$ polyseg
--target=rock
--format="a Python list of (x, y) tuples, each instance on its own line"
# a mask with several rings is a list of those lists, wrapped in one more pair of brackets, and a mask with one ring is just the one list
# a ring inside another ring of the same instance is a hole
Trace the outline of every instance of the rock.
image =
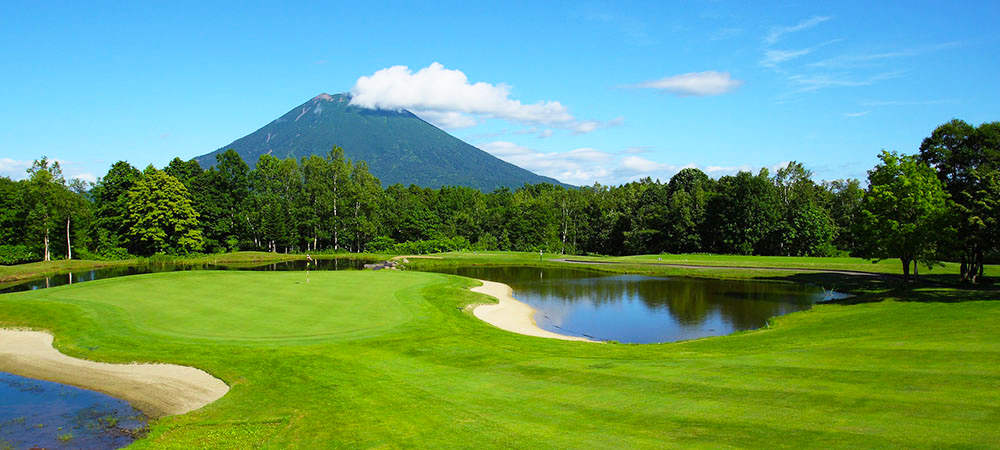
[(388, 269), (395, 270), (399, 267), (399, 263), (395, 261), (384, 261), (379, 263), (373, 264), (365, 264), (364, 267), (366, 269), (373, 270), (377, 270)]

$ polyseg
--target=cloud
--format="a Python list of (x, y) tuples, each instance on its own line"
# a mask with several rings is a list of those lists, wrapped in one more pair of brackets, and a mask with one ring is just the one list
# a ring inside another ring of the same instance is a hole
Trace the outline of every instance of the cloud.
[(31, 167), (32, 161), (26, 161), (16, 160), (9, 158), (0, 158), (0, 176), (5, 176), (15, 180), (26, 178), (27, 176), (26, 170)]
[(719, 177), (729, 175), (734, 175), (739, 172), (749, 172), (754, 173), (753, 167), (747, 165), (725, 166), (721, 166), (710, 165), (700, 169), (710, 176)]
[(800, 88), (792, 93), (810, 92), (829, 87), (852, 87), (867, 86), (883, 80), (897, 78), (902, 75), (903, 71), (894, 71), (877, 74), (864, 79), (856, 79), (844, 78), (834, 75), (829, 75), (823, 74), (810, 76), (794, 75), (788, 78), (792, 83), (798, 85)]
[(431, 122), (447, 128), (460, 128), (475, 125), (482, 118), (495, 118), (517, 123), (566, 129), (576, 131), (597, 129), (586, 124), (594, 121), (579, 121), (559, 101), (546, 101), (530, 104), (524, 104), (510, 97), (511, 88), (503, 83), (495, 85), (483, 82), (470, 83), (466, 75), (458, 70), (447, 69), (436, 61), (429, 66), (414, 72), (405, 66), (394, 66), (376, 71), (373, 75), (360, 77), (350, 91), (352, 105), (373, 109), (409, 110)]
[[(622, 125), (625, 122), (623, 118), (619, 117), (610, 121), (597, 121), (591, 120), (587, 121), (577, 122), (571, 127), (572, 134), (584, 134), (599, 129), (613, 127)], [(551, 130), (546, 130), (541, 133), (549, 132), (547, 135), (539, 137), (546, 137), (551, 136)]]
[(860, 111), (862, 112), (848, 113), (847, 113), (842, 114), (846, 117), (860, 117), (866, 115), (870, 113), (870, 111)]
[(590, 184), (597, 180), (605, 180), (611, 172), (604, 166), (614, 155), (591, 148), (580, 148), (564, 152), (543, 152), (506, 141), (497, 141), (479, 146), (481, 149), (499, 158), (530, 171), (555, 178), (561, 181), (574, 184)]
[(871, 66), (883, 60), (915, 56), (956, 47), (962, 45), (956, 41), (932, 45), (878, 53), (854, 54), (845, 54), (808, 64), (809, 67), (830, 68), (851, 68)]
[[(31, 167), (34, 161), (16, 160), (9, 158), (0, 158), (0, 176), (8, 177), (13, 180), (19, 180), (28, 178), (27, 169)], [(80, 162), (58, 159), (60, 158), (49, 158), (50, 163), (58, 162), (64, 175), (64, 179), (68, 181), (77, 178), (93, 183), (97, 181), (97, 177), (88, 172), (81, 172)]]
[[(697, 168), (715, 178), (743, 171), (755, 173), (760, 168), (747, 165), (723, 166), (703, 166), (692, 163), (683, 164), (661, 163), (634, 154), (645, 151), (645, 147), (633, 147), (617, 153), (612, 153), (592, 148), (580, 148), (562, 152), (544, 152), (507, 141), (496, 141), (478, 146), (483, 150), (488, 152), (501, 159), (536, 173), (554, 178), (563, 182), (579, 185), (591, 185), (596, 182), (605, 185), (617, 185), (648, 177), (666, 182), (675, 174), (684, 168)], [(766, 167), (773, 173), (778, 168), (787, 166), (787, 161)]]
[(761, 64), (766, 67), (774, 67), (783, 62), (806, 55), (812, 52), (813, 50), (809, 48), (805, 49), (793, 51), (777, 50), (767, 50)]
[(825, 46), (842, 41), (842, 39), (835, 39), (823, 43), (813, 47), (806, 48), (799, 50), (766, 50), (761, 65), (766, 67), (775, 68), (781, 63), (807, 55)]
[(826, 21), (831, 19), (831, 17), (825, 16), (816, 16), (809, 19), (805, 20), (794, 26), (779, 26), (773, 27), (768, 35), (764, 39), (767, 44), (773, 44), (779, 41), (783, 35), (808, 29)]
[(629, 86), (633, 88), (640, 88), (657, 89), (669, 92), (679, 96), (710, 96), (721, 95), (733, 91), (742, 85), (744, 81), (732, 79), (730, 73), (725, 72), (705, 71), (707, 72), (688, 73), (656, 80), (649, 81)]
[(91, 173), (87, 172), (85, 173), (81, 173), (74, 175), (66, 177), (67, 180), (78, 179), (90, 183), (97, 183), (97, 177)]
[(413, 113), (422, 119), (440, 128), (447, 129), (459, 129), (473, 127), (481, 122), (474, 117), (453, 111), (417, 110), (412, 110)]

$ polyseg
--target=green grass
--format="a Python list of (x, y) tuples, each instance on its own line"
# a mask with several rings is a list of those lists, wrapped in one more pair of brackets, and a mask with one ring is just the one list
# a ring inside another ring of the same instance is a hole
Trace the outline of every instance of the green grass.
[[(215, 264), (233, 266), (251, 266), (263, 263), (278, 262), (305, 258), (305, 254), (289, 254), (254, 251), (243, 251), (230, 253), (202, 255), (187, 257), (165, 256), (156, 256), (148, 258), (137, 258), (115, 261), (81, 260), (56, 260), (15, 265), (0, 265), (0, 288), (15, 284), (21, 281), (55, 274), (113, 266), (130, 266), (148, 264), (179, 264), (186, 265)], [(311, 255), (316, 259), (350, 258), (369, 259), (385, 259), (391, 256), (374, 254), (328, 253)]]
[[(881, 274), (902, 275), (901, 262), (897, 259), (882, 260), (877, 263), (862, 258), (840, 257), (801, 257), (687, 254), (638, 255), (617, 257), (564, 255), (545, 253), (541, 262), (545, 263), (557, 259), (568, 259), (582, 261), (594, 261), (633, 264), (668, 264), (742, 268), (746, 267), (767, 268), (785, 268), (810, 270), (832, 270), (865, 272)], [(437, 263), (471, 264), (539, 264), (539, 254), (534, 252), (452, 252), (431, 255), (444, 258)], [(944, 262), (929, 269), (921, 264), (918, 272), (922, 276), (959, 275), (959, 263)], [(1000, 277), (1000, 265), (986, 265), (985, 275), (989, 277)], [(414, 262), (424, 263), (433, 262), (425, 260), (414, 260)]]
[[(743, 266), (838, 270), (855, 271), (889, 274), (902, 274), (902, 263), (897, 259), (882, 260), (877, 263), (862, 258), (840, 257), (797, 257), (685, 254), (674, 255), (670, 254), (642, 255), (612, 258), (607, 260), (628, 262), (685, 264), (719, 266)], [(922, 275), (959, 274), (959, 263), (944, 262), (929, 269), (921, 264), (918, 271)], [(985, 269), (986, 276), (1000, 276), (1000, 265), (987, 265)]]
[[(77, 357), (116, 362), (139, 360), (183, 364), (202, 368), (225, 380), (233, 389), (217, 402), (190, 414), (154, 421), (149, 435), (133, 448), (507, 448), (994, 447), (1000, 438), (1000, 302), (885, 302), (856, 305), (828, 305), (774, 319), (769, 329), (672, 344), (644, 345), (594, 344), (548, 340), (511, 334), (482, 323), (461, 307), (489, 300), (468, 290), (474, 281), (440, 274), (383, 271), (379, 272), (313, 272), (307, 285), (304, 273), (182, 272), (142, 275), (0, 296), (0, 324), (51, 329), (61, 350)], [(509, 255), (507, 261), (524, 261), (524, 255)]]

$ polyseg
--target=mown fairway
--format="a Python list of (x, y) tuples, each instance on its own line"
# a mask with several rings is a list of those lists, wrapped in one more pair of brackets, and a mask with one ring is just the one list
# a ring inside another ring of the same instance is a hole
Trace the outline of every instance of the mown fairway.
[(434, 273), (384, 272), (313, 272), (307, 285), (305, 273), (181, 272), (135, 276), (0, 296), (0, 324), (46, 328), (57, 334), (56, 346), (70, 355), (106, 361), (161, 361), (200, 367), (230, 383), (232, 391), (219, 401), (189, 415), (162, 419), (136, 448), (479, 448), (844, 447), (991, 447), (1000, 442), (1000, 302), (921, 303), (887, 302), (847, 306), (830, 305), (778, 318), (770, 329), (675, 344), (633, 345), (575, 343), (512, 335), (480, 322), (462, 307), (488, 299), (468, 291), (473, 281)]

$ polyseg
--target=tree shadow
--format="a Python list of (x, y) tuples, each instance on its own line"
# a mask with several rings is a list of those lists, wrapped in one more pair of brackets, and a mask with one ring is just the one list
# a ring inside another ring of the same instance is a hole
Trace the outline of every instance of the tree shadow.
[(891, 300), (904, 302), (944, 302), (985, 301), (1000, 300), (1000, 287), (988, 282), (975, 285), (961, 283), (959, 275), (944, 275), (922, 276), (910, 281), (904, 281), (901, 277), (892, 275), (864, 276), (817, 272), (815, 273), (800, 273), (758, 278), (767, 280), (784, 281), (813, 284), (828, 290), (852, 294), (851, 297), (820, 302), (826, 304), (842, 304), (847, 305)]

